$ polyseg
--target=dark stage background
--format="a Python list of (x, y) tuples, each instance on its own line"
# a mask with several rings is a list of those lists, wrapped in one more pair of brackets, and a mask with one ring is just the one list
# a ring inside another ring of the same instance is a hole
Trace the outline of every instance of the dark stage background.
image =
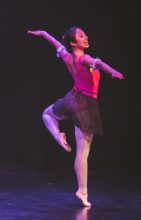
[(140, 129), (140, 81), (141, 77), (139, 65), (139, 32), (140, 26), (138, 2), (126, 3), (122, 1), (63, 1), (21, 1), (12, 1), (1, 1), (0, 13), (1, 31), (0, 39), (1, 45), (1, 90), (0, 95), (1, 99), (0, 118), (0, 170), (35, 170), (44, 171), (52, 169), (57, 169), (65, 167), (72, 167), (75, 154), (75, 143), (73, 127), (70, 121), (65, 121), (61, 123), (61, 129), (66, 131), (70, 143), (73, 147), (73, 152), (70, 154), (65, 153), (56, 143), (45, 128), (42, 121), (42, 113), (45, 108), (57, 99), (62, 97), (73, 85), (72, 79), (61, 60), (57, 59), (55, 54), (55, 50), (42, 39), (27, 35), (27, 29), (45, 29), (59, 40), (67, 28), (71, 26), (82, 26), (88, 34), (90, 43), (90, 48), (88, 52), (95, 57), (99, 57), (112, 66), (123, 73), (125, 77), (124, 81), (114, 79), (102, 72), (101, 77), (99, 97), (98, 97), (104, 128), (104, 136), (94, 138), (92, 145), (89, 159), (90, 169), (131, 169), (139, 170), (141, 167), (141, 162), (140, 158), (141, 150), (140, 138), (141, 134)]

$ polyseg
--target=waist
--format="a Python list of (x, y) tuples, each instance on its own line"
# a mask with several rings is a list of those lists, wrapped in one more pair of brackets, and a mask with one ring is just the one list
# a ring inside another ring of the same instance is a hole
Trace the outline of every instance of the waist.
[(85, 95), (90, 97), (97, 98), (97, 93), (85, 90), (86, 89), (81, 89), (75, 86), (73, 88), (74, 91), (79, 92)]

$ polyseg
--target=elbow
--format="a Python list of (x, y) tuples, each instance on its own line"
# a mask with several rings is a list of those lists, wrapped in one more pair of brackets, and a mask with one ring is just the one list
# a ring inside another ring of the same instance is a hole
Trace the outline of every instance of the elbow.
[(95, 65), (97, 69), (102, 69), (102, 63), (101, 59), (97, 58), (95, 60)]
[(40, 36), (44, 38), (46, 37), (46, 31), (41, 31)]

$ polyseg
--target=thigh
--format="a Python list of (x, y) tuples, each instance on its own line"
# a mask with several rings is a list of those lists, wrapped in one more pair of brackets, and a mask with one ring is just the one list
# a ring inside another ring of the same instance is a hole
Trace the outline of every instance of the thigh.
[(93, 135), (94, 136), (92, 133), (88, 133), (84, 132), (79, 128), (76, 126), (75, 127), (75, 135), (77, 146), (81, 145), (83, 143), (85, 145), (90, 145), (93, 139)]
[(53, 110), (53, 105), (55, 104), (53, 104), (51, 105), (44, 110), (43, 115), (47, 115), (46, 114), (51, 116), (59, 120), (65, 119), (66, 117), (64, 115), (60, 116), (62, 115), (59, 116), (55, 114)]

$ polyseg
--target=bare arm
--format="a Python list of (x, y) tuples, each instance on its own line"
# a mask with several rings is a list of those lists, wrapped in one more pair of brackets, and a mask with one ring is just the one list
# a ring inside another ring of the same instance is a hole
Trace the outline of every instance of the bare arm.
[(32, 31), (28, 30), (27, 34), (28, 32), (28, 34), (44, 38), (49, 44), (53, 46), (56, 50), (61, 49), (59, 52), (59, 54), (63, 61), (66, 61), (67, 56), (68, 58), (69, 52), (67, 52), (66, 48), (64, 48), (62, 44), (51, 35), (47, 32), (45, 31), (40, 30)]
[(123, 75), (119, 72), (110, 66), (99, 59), (95, 59), (88, 55), (84, 55), (86, 56), (83, 56), (82, 63), (83, 64), (91, 67), (95, 69), (100, 69), (109, 74), (113, 77), (121, 79), (124, 79)]
[(96, 64), (95, 65), (97, 66), (102, 70), (106, 72), (112, 76), (113, 77), (121, 79), (124, 79), (123, 75), (118, 71), (113, 68), (99, 59), (96, 59)]

